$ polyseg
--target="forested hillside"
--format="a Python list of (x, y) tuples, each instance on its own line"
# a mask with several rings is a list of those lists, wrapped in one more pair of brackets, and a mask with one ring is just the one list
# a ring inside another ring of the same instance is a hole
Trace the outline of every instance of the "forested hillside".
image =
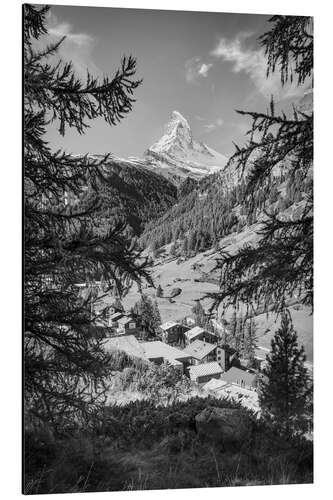
[(262, 188), (257, 189), (251, 200), (251, 209), (242, 202), (246, 193), (246, 179), (242, 179), (237, 185), (227, 182), (225, 172), (211, 175), (204, 178), (195, 185), (193, 183), (183, 186), (184, 197), (180, 194), (178, 203), (173, 206), (156, 221), (148, 222), (140, 239), (141, 244), (154, 250), (172, 242), (178, 242), (178, 247), (184, 253), (192, 252), (196, 253), (218, 245), (218, 241), (232, 232), (239, 232), (247, 225), (251, 225), (264, 216), (264, 210), (274, 213), (280, 213), (289, 208), (293, 211), (297, 211), (301, 209), (303, 198), (304, 200), (313, 181), (308, 177), (304, 180), (297, 174), (287, 176), (280, 170), (275, 177), (269, 192)]
[[(101, 218), (105, 219), (106, 225), (109, 220), (117, 220), (123, 222), (126, 226), (126, 231), (130, 236), (139, 235), (142, 231), (146, 223), (159, 217), (173, 205), (177, 199), (177, 190), (175, 186), (164, 177), (156, 173), (130, 163), (111, 159), (107, 163), (104, 169), (104, 178), (98, 190), (100, 205), (99, 213)], [(86, 196), (90, 196), (88, 191)]]

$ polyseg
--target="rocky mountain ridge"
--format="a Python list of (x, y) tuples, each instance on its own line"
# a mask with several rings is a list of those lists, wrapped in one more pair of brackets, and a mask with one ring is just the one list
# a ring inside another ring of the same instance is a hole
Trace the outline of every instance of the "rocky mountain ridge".
[(165, 134), (145, 152), (145, 158), (148, 164), (148, 168), (156, 170), (162, 175), (169, 177), (178, 176), (181, 180), (188, 177), (198, 179), (223, 169), (227, 162), (227, 158), (205, 144), (194, 139), (189, 123), (178, 111), (173, 111), (170, 120), (165, 127)]

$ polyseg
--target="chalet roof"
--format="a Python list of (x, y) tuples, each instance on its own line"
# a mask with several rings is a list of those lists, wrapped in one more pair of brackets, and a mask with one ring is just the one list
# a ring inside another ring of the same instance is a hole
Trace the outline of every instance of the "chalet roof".
[(115, 314), (110, 315), (110, 319), (113, 320), (115, 320), (120, 318), (125, 315), (123, 314), (125, 313), (118, 312), (113, 313)]
[(190, 340), (191, 340), (199, 335), (200, 335), (206, 331), (201, 327), (200, 326), (196, 326), (185, 332), (186, 337)]
[(115, 311), (122, 312), (124, 313), (124, 309), (120, 306), (118, 306), (118, 305), (114, 303), (110, 305), (110, 309), (114, 309)]
[(134, 335), (130, 335), (126, 336), (116, 337), (106, 339), (103, 343), (103, 346), (106, 352), (110, 352), (118, 350), (126, 352), (128, 355), (136, 357), (143, 359), (147, 359), (146, 358), (144, 350)]
[(206, 333), (211, 336), (218, 338), (218, 337), (215, 333), (211, 332), (209, 332), (203, 328), (199, 326), (196, 326), (185, 332), (185, 334), (189, 341), (200, 335)]
[(258, 359), (262, 360), (266, 360), (266, 358), (270, 351), (268, 349), (261, 347), (259, 347), (255, 349), (255, 357)]
[(217, 391), (225, 387), (226, 386), (228, 386), (228, 383), (226, 381), (219, 379), (212, 378), (212, 379), (205, 384), (202, 388), (205, 390), (213, 391)]
[(194, 366), (189, 367), (190, 374), (190, 378), (192, 379), (204, 376), (222, 374), (223, 371), (218, 363), (214, 361), (215, 362), (206, 363)]
[(200, 360), (201, 360), (214, 350), (217, 346), (207, 342), (197, 339), (183, 350), (183, 353), (185, 353), (189, 356), (195, 359)]
[(182, 359), (186, 359), (188, 356), (181, 350), (171, 346), (161, 341), (153, 341), (149, 342), (143, 342), (140, 344), (144, 351), (147, 358), (150, 359), (162, 358), (167, 360), (171, 362), (178, 361)]
[(256, 374), (241, 369), (236, 367), (231, 367), (229, 370), (222, 375), (222, 379), (227, 382), (230, 383), (234, 383), (239, 385), (243, 382), (245, 384), (250, 386), (255, 385), (257, 377)]
[(178, 323), (173, 321), (170, 321), (166, 322), (160, 325), (160, 328), (165, 331), (166, 331), (180, 324)]
[(120, 318), (118, 322), (120, 325), (124, 325), (129, 323), (131, 322), (135, 322), (135, 320), (131, 317), (125, 316), (121, 318)]

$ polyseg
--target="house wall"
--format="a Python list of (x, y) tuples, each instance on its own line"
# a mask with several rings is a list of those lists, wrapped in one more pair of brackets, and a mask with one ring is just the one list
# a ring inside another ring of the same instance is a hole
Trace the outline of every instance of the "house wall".
[(132, 335), (139, 336), (140, 332), (141, 334), (141, 330), (140, 328), (136, 326), (135, 328), (129, 328), (130, 323), (127, 324), (123, 325), (122, 325), (117, 329), (117, 333), (125, 335)]
[(209, 332), (205, 332), (203, 335), (203, 340), (204, 340), (209, 343), (214, 344), (216, 344), (218, 339), (215, 335), (210, 334)]
[(217, 357), (217, 351), (216, 349), (210, 353), (204, 358), (201, 361), (201, 363), (206, 363), (214, 361), (216, 361)]
[(218, 374), (209, 375), (198, 377), (197, 377), (196, 381), (199, 385), (200, 384), (206, 383), (213, 378), (218, 379), (220, 378), (220, 373)]
[(166, 331), (163, 332), (162, 337), (162, 338), (164, 342), (169, 344), (170, 345), (178, 345), (182, 341), (184, 333), (189, 329), (187, 328), (182, 325), (175, 325), (174, 327), (170, 328)]
[(232, 365), (232, 363), (230, 359), (230, 352), (226, 349), (225, 349), (218, 347), (217, 350), (217, 361), (220, 365), (223, 370), (224, 371), (228, 371)]
[(190, 340), (186, 338), (186, 344), (189, 345), (195, 341), (196, 340), (202, 340), (200, 341), (204, 340), (204, 333), (200, 333), (202, 334), (199, 334), (191, 339)]

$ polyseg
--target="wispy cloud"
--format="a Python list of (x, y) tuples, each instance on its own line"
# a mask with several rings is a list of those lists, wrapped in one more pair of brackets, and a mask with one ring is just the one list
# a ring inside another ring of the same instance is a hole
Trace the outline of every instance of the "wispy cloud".
[(208, 76), (208, 72), (213, 65), (214, 64), (207, 64), (203, 63), (199, 69), (198, 71), (198, 75), (199, 75), (206, 78)]
[(81, 48), (84, 47), (91, 46), (94, 40), (92, 36), (84, 33), (72, 33), (72, 27), (68, 22), (65, 22), (49, 27), (49, 34), (60, 37), (66, 36), (67, 41), (76, 46)]
[(221, 118), (217, 118), (217, 119), (210, 123), (204, 125), (203, 127), (207, 133), (211, 132), (217, 129), (218, 128), (222, 127), (223, 123), (224, 125), (224, 120)]
[(252, 81), (258, 92), (268, 98), (273, 94), (278, 99), (282, 99), (303, 94), (304, 88), (298, 87), (296, 83), (286, 85), (282, 87), (279, 73), (277, 72), (267, 78), (267, 60), (263, 48), (250, 48), (247, 40), (254, 34), (249, 32), (241, 32), (234, 38), (230, 40), (223, 38), (220, 39), (217, 45), (211, 53), (213, 57), (229, 62), (233, 64), (232, 69), (234, 73), (246, 73)]
[(192, 83), (196, 82), (199, 78), (207, 78), (209, 70), (212, 68), (213, 64), (211, 63), (206, 63), (202, 61), (200, 57), (195, 57), (185, 62), (185, 74), (187, 82)]
[(58, 41), (61, 37), (65, 36), (66, 38), (59, 48), (57, 56), (66, 61), (71, 61), (76, 71), (81, 77), (86, 77), (88, 68), (93, 74), (100, 74), (100, 70), (96, 65), (93, 60), (92, 54), (95, 43), (95, 39), (90, 34), (84, 33), (77, 33), (69, 22), (60, 21), (51, 11), (48, 18), (48, 43), (52, 43)]

